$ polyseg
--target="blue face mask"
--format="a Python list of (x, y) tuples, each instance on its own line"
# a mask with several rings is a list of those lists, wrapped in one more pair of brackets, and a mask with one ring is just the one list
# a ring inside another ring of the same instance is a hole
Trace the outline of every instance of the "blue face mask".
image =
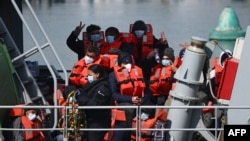
[(137, 37), (137, 38), (141, 38), (143, 36), (144, 32), (143, 30), (135, 30), (134, 32)]
[(110, 35), (106, 36), (106, 38), (107, 42), (111, 44), (112, 43), (115, 41), (114, 38), (114, 36)]
[(100, 34), (94, 34), (90, 36), (92, 41), (94, 42), (98, 42), (99, 41), (101, 37)]
[(94, 81), (94, 77), (92, 76), (88, 76), (87, 78), (89, 83), (92, 83)]
[(170, 64), (170, 60), (162, 60), (161, 62), (163, 66), (169, 66)]

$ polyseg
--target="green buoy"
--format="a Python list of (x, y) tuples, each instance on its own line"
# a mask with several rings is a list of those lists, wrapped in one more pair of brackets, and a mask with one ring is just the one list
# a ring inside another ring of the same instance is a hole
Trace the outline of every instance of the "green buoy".
[[(245, 37), (245, 35), (246, 31), (241, 28), (239, 20), (234, 10), (230, 7), (226, 7), (222, 12), (219, 18), (218, 23), (216, 28), (212, 29), (209, 33), (209, 40), (217, 40), (220, 46), (224, 48), (225, 49), (229, 50), (232, 52), (233, 52), (236, 39), (237, 38), (241, 37)], [(218, 53), (221, 52), (221, 49), (219, 52), (217, 51)]]

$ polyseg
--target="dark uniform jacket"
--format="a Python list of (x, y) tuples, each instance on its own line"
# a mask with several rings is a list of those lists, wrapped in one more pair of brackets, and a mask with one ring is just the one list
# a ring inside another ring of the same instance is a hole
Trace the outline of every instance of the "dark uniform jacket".
[[(111, 106), (113, 105), (112, 94), (109, 83), (108, 78), (109, 77), (105, 77), (101, 78), (92, 82), (93, 83), (88, 83), (81, 88), (78, 90), (80, 90), (80, 94), (77, 98), (78, 102), (80, 106)], [(105, 127), (110, 127), (111, 123), (110, 124), (111, 118), (111, 109), (87, 109), (83, 110), (85, 111), (87, 119), (87, 122), (97, 122), (104, 126)]]
[(78, 37), (79, 36), (74, 35), (73, 32), (72, 32), (67, 39), (66, 44), (67, 42), (68, 47), (74, 52), (77, 54), (78, 54), (78, 60), (79, 60), (84, 57), (85, 54), (84, 49), (84, 45), (83, 40), (79, 40)]

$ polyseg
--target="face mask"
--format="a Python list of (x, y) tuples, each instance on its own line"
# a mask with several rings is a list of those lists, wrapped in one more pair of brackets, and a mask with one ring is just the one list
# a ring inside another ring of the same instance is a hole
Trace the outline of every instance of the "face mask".
[(141, 38), (143, 36), (144, 32), (143, 30), (136, 30), (134, 31), (136, 36), (138, 37), (136, 38)]
[(114, 36), (111, 36), (110, 35), (106, 36), (106, 38), (107, 42), (111, 44), (112, 43), (115, 41), (114, 38)]
[(143, 112), (140, 117), (142, 120), (147, 120), (149, 117), (149, 115)]
[(98, 42), (100, 39), (100, 34), (94, 34), (92, 35), (91, 36), (91, 40), (94, 42)]
[(94, 59), (86, 55), (84, 59), (86, 64), (92, 63), (94, 60)]
[(129, 73), (131, 70), (132, 64), (126, 64), (125, 67), (128, 71)]
[(88, 76), (88, 82), (90, 83), (94, 81), (94, 77), (92, 76)]
[(28, 119), (32, 121), (33, 120), (36, 118), (36, 114), (29, 113), (31, 114), (28, 115)]
[(170, 60), (163, 60), (161, 61), (163, 66), (167, 66), (170, 65)]

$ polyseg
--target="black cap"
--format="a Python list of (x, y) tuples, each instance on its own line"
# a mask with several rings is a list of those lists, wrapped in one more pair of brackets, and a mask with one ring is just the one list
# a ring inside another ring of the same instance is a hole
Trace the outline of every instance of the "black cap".
[[(36, 115), (40, 115), (40, 109), (34, 108), (26, 108), (24, 109), (24, 113), (25, 113), (30, 110), (32, 110), (36, 111)], [(27, 106), (39, 106), (33, 103), (28, 103)]]
[(171, 48), (165, 48), (163, 52), (162, 57), (164, 56), (168, 56), (169, 60), (170, 59), (173, 63), (175, 59), (174, 53), (174, 50)]
[(90, 25), (86, 28), (87, 33), (90, 34), (94, 31), (99, 30), (101, 30), (100, 26), (92, 24)]
[(140, 20), (136, 20), (138, 21), (135, 21), (132, 28), (132, 32), (136, 30), (140, 30), (147, 31), (147, 27), (144, 21)]
[(105, 35), (110, 35), (110, 34), (118, 36), (119, 34), (119, 30), (115, 27), (108, 27), (105, 31)]
[(118, 56), (118, 63), (119, 67), (122, 63), (132, 63), (132, 59), (131, 55), (126, 52), (120, 52)]

